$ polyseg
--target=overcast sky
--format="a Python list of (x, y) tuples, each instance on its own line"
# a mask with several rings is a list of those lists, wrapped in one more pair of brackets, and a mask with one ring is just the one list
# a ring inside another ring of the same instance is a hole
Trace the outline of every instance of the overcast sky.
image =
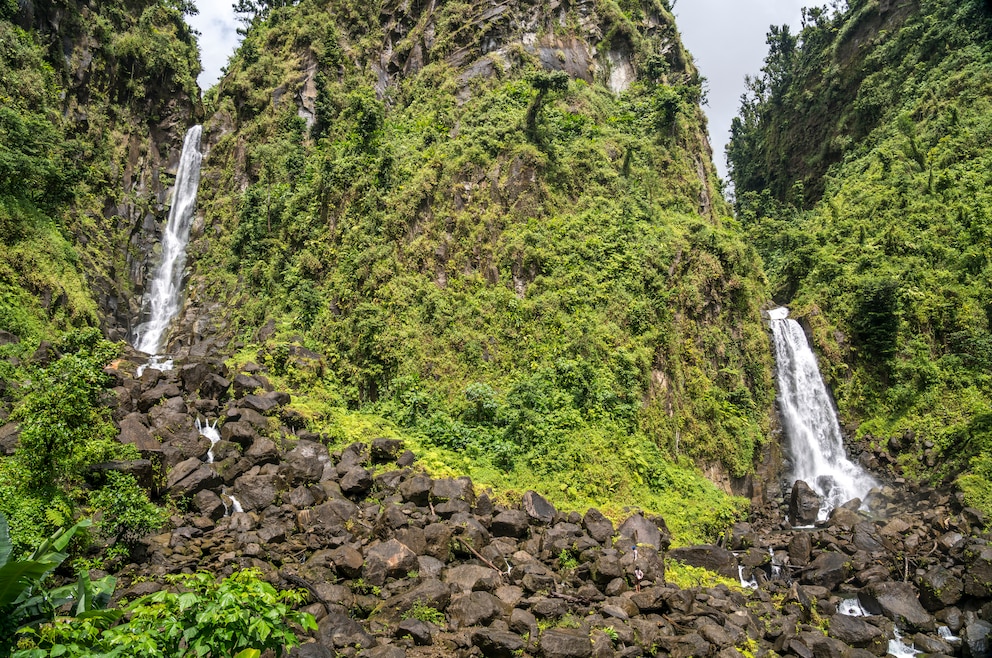
[[(709, 129), (714, 150), (714, 159), (721, 175), (726, 176), (724, 147), (729, 137), (730, 122), (737, 111), (740, 97), (744, 90), (744, 75), (758, 73), (766, 52), (765, 36), (771, 24), (788, 24), (798, 29), (801, 18), (801, 8), (818, 2), (807, 0), (675, 0), (675, 12), (685, 44), (692, 53), (701, 72), (708, 80), (708, 106), (704, 108), (709, 118)], [(232, 0), (197, 0), (199, 14), (190, 18), (190, 24), (201, 33), (200, 42), (203, 70), (198, 82), (205, 90), (219, 79), (221, 67), (225, 66), (238, 41), (237, 27), (232, 8)]]

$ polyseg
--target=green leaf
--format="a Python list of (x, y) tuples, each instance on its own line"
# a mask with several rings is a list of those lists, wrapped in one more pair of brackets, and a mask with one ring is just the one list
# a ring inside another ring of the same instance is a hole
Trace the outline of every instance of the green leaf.
[(26, 561), (15, 561), (0, 568), (0, 609), (13, 603), (33, 586), (30, 581), (38, 581), (56, 565), (50, 563), (30, 560)]
[(243, 650), (234, 656), (234, 658), (259, 658), (261, 653), (259, 650), (250, 648)]

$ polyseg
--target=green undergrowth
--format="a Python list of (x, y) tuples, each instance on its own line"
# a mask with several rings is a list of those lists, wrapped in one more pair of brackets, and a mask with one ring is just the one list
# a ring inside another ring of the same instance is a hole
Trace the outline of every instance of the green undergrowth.
[[(404, 424), (387, 404), (351, 411), (322, 384), (308, 389), (295, 388), (291, 407), (307, 418), (309, 428), (322, 436), (332, 451), (357, 442), (368, 443), (377, 438), (398, 438), (418, 456), (417, 465), (436, 477), (470, 476), (479, 492), (487, 490), (502, 504), (517, 505), (523, 493), (530, 489), (540, 492), (560, 510), (584, 512), (592, 506), (618, 522), (640, 509), (664, 516), (677, 546), (713, 542), (730, 524), (746, 515), (749, 501), (727, 495), (705, 478), (691, 460), (672, 461), (643, 433), (628, 434), (609, 423), (588, 423), (557, 436), (560, 454), (540, 453), (507, 469), (500, 454), (476, 443), (454, 446), (440, 444), (427, 428)], [(251, 350), (231, 362), (236, 366), (257, 354)], [(278, 376), (269, 377), (276, 387), (287, 383)]]
[[(762, 254), (775, 295), (807, 322), (843, 417), (859, 426), (859, 435), (885, 445), (892, 436), (902, 444), (900, 460), (906, 474), (943, 483), (970, 472), (961, 482), (968, 500), (990, 512), (986, 457), (992, 449), (992, 268), (989, 257), (992, 114), (992, 9), (979, 1), (924, 0), (916, 7), (883, 10), (878, 3), (855, 2), (845, 12), (817, 15), (797, 38), (776, 33), (762, 78), (752, 85), (756, 96), (744, 104), (730, 151), (741, 219)], [(815, 124), (836, 163), (822, 176), (824, 153), (774, 150), (784, 125), (793, 120)], [(765, 180), (754, 177), (761, 160), (779, 153), (781, 165)], [(823, 107), (825, 97), (843, 104), (842, 112)], [(923, 459), (930, 441), (933, 455)]]
[(741, 592), (747, 592), (741, 585), (739, 580), (728, 578), (702, 567), (697, 567), (685, 564), (677, 560), (665, 559), (665, 574), (666, 582), (681, 589), (708, 588), (724, 586), (734, 591)]

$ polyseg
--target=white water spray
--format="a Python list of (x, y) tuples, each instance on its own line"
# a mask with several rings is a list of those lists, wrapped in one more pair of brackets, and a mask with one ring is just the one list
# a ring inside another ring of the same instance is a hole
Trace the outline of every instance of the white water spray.
[(211, 444), (207, 454), (207, 463), (214, 463), (214, 457), (213, 450), (215, 446), (220, 440), (220, 434), (217, 428), (217, 419), (212, 425), (205, 419), (202, 424), (198, 417), (195, 422), (196, 427), (200, 435), (209, 439)]
[(143, 316), (148, 318), (135, 329), (134, 344), (135, 348), (148, 354), (156, 354), (160, 351), (168, 326), (179, 311), (182, 286), (182, 276), (186, 258), (186, 248), (195, 211), (202, 156), (199, 150), (202, 126), (197, 125), (189, 129), (186, 134), (177, 175), (173, 200), (162, 240), (162, 259), (156, 270), (149, 289), (143, 302)]
[(795, 479), (804, 481), (824, 499), (818, 517), (824, 520), (830, 510), (854, 498), (864, 498), (868, 491), (877, 484), (867, 472), (846, 457), (842, 434), (830, 396), (820, 374), (816, 360), (801, 326), (795, 321), (788, 318), (789, 309), (782, 307), (768, 311), (773, 335), (780, 409), (792, 459)]

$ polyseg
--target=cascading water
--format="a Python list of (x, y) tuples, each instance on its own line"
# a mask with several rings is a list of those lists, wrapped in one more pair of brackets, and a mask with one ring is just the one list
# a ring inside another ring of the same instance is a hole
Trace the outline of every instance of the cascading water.
[(182, 287), (182, 276), (186, 258), (186, 251), (195, 210), (202, 156), (199, 150), (202, 126), (196, 124), (186, 132), (176, 180), (174, 196), (162, 240), (162, 257), (143, 302), (143, 317), (148, 318), (135, 329), (133, 346), (137, 349), (148, 354), (156, 355), (161, 350), (164, 336), (171, 322), (179, 310)]
[(833, 508), (855, 498), (862, 498), (877, 484), (867, 472), (846, 457), (842, 434), (830, 396), (820, 374), (816, 360), (805, 334), (797, 321), (788, 318), (788, 308), (781, 307), (768, 312), (773, 336), (780, 410), (785, 431), (788, 438), (795, 479), (805, 481), (824, 499), (818, 517), (823, 520)]

